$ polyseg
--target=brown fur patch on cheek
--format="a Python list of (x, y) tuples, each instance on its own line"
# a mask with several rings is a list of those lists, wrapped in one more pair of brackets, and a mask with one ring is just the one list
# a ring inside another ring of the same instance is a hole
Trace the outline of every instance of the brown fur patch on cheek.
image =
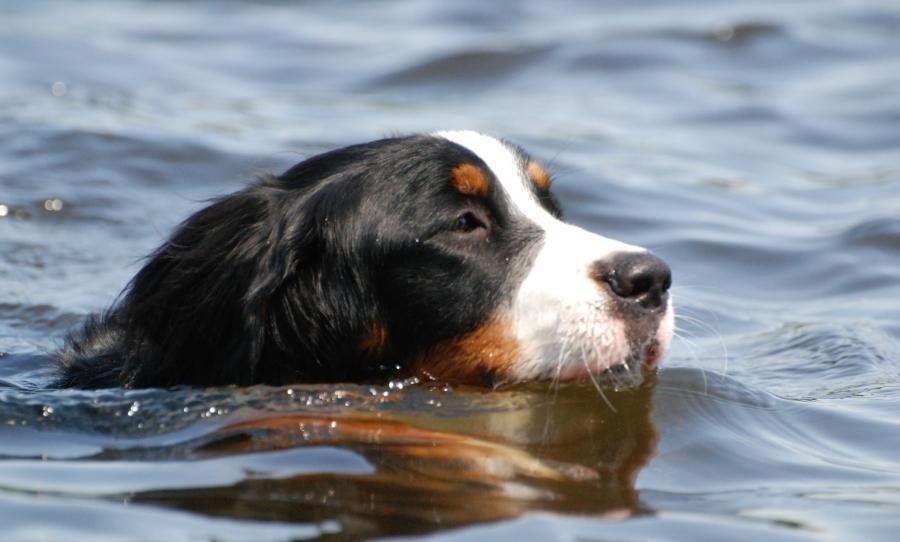
[(472, 164), (466, 163), (459, 165), (452, 170), (452, 184), (456, 190), (465, 195), (484, 197), (488, 195), (490, 187), (490, 183), (480, 168)]
[(549, 173), (535, 161), (529, 161), (527, 168), (527, 173), (532, 182), (540, 189), (544, 191), (548, 191), (551, 184), (551, 177)]
[(519, 346), (512, 334), (511, 326), (502, 320), (494, 320), (461, 338), (440, 343), (418, 358), (412, 365), (413, 374), (425, 380), (432, 380), (454, 384), (492, 385), (508, 378), (512, 368), (519, 358)]
[(373, 323), (368, 334), (361, 341), (359, 345), (361, 352), (365, 354), (375, 355), (379, 355), (383, 353), (386, 347), (388, 338), (388, 330), (383, 324), (377, 323)]

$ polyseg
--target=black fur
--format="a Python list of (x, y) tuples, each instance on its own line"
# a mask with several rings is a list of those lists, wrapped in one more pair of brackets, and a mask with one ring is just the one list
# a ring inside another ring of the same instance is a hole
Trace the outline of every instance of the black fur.
[[(131, 281), (118, 303), (103, 316), (89, 318), (81, 331), (72, 335), (58, 357), (63, 367), (59, 387), (163, 387), (175, 385), (280, 384), (303, 382), (366, 381), (404, 374), (410, 361), (441, 341), (459, 337), (483, 324), (508, 301), (541, 235), (533, 226), (511, 213), (496, 189), (486, 198), (467, 197), (454, 190), (449, 181), (452, 169), (462, 162), (478, 164), (491, 175), (479, 158), (464, 148), (437, 137), (417, 136), (382, 140), (325, 153), (296, 165), (279, 177), (268, 176), (246, 189), (219, 199), (186, 220)], [(387, 341), (378, 348), (363, 347), (374, 326), (387, 328)], [(459, 217), (469, 213), (479, 220), (475, 228), (460, 227)], [(558, 213), (555, 201), (545, 203)]]

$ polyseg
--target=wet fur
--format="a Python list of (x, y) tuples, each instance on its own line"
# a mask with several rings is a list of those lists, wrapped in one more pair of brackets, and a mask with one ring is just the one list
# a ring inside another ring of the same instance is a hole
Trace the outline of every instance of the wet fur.
[[(223, 197), (186, 220), (150, 258), (124, 291), (120, 301), (105, 314), (88, 319), (82, 329), (71, 335), (58, 357), (62, 367), (58, 386), (90, 388), (114, 386), (134, 387), (344, 381), (362, 381), (403, 373), (406, 364), (430, 346), (477, 328), (509, 292), (507, 270), (496, 262), (517, 255), (532, 241), (535, 233), (510, 227), (495, 257), (481, 263), (465, 256), (470, 248), (436, 231), (452, 223), (457, 203), (434, 179), (444, 179), (459, 162), (481, 163), (476, 156), (446, 141), (421, 135), (373, 142), (326, 153), (296, 165), (279, 177), (267, 176), (245, 190)], [(378, 349), (364, 346), (374, 325), (391, 330)]]

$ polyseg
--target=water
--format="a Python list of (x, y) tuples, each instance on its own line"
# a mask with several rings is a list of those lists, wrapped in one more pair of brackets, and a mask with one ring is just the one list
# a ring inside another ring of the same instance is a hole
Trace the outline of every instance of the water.
[[(11, 0), (0, 5), (0, 513), (4, 540), (274, 540), (420, 535), (440, 540), (591, 539), (892, 540), (900, 526), (900, 99), (900, 7), (893, 1), (474, 2), (60, 2)], [(311, 153), (392, 133), (473, 128), (512, 139), (552, 166), (569, 220), (598, 232), (653, 249), (674, 267), (680, 335), (660, 373), (637, 389), (598, 392), (589, 384), (523, 386), (498, 390), (342, 386), (191, 390), (42, 391), (50, 368), (48, 357), (69, 327), (111, 303), (142, 260), (180, 219), (211, 197), (237, 189), (260, 170), (279, 171)]]

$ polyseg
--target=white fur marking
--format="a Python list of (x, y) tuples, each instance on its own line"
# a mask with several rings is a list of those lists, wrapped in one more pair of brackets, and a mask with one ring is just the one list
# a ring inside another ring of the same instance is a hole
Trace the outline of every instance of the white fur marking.
[[(521, 158), (510, 146), (492, 137), (472, 131), (447, 131), (434, 134), (467, 148), (483, 160), (500, 182), (513, 207), (544, 232), (544, 241), (516, 295), (511, 309), (517, 339), (524, 357), (515, 364), (513, 379), (565, 378), (597, 373), (613, 365), (624, 362), (632, 353), (623, 321), (612, 316), (609, 308), (613, 301), (608, 293), (590, 277), (590, 264), (620, 252), (637, 252), (645, 249), (603, 237), (558, 220), (542, 207), (531, 189), (531, 184)], [(667, 347), (672, 333), (671, 327), (672, 311), (670, 307), (655, 337), (663, 347)]]

